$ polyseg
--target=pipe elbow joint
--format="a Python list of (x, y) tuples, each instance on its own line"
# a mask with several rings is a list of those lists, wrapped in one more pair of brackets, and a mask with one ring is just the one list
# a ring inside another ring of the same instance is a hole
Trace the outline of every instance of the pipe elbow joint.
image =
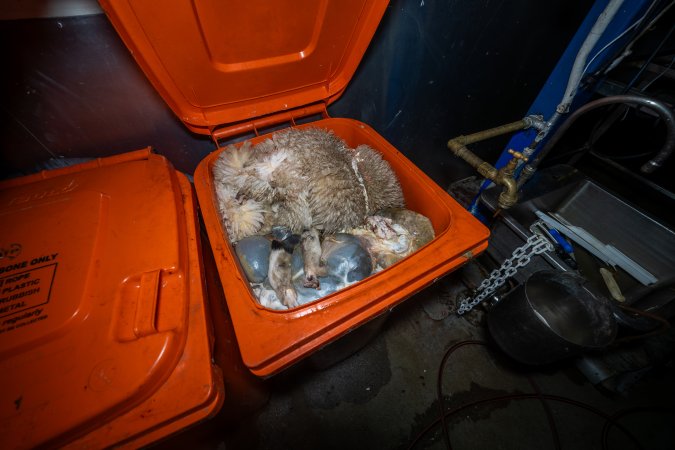
[(526, 123), (526, 128), (533, 128), (540, 132), (546, 129), (548, 125), (543, 116), (541, 115), (530, 115), (523, 118), (525, 125)]
[(498, 184), (502, 185), (503, 189), (498, 198), (498, 205), (500, 208), (505, 210), (510, 208), (516, 204), (518, 200), (518, 196), (517, 185), (516, 181), (512, 178), (506, 178), (498, 181)]

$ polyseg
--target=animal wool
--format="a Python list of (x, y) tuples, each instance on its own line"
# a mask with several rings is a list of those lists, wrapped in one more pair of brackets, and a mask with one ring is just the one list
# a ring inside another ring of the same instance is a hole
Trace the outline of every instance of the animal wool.
[(231, 145), (222, 152), (213, 169), (220, 212), (230, 239), (233, 243), (249, 235), (269, 233), (273, 225), (287, 226), (296, 234), (311, 228), (331, 233), (361, 225), (367, 215), (385, 208), (404, 206), (404, 200), (398, 180), (390, 166), (376, 151), (365, 145), (350, 150), (343, 141), (332, 133), (317, 127), (303, 130), (293, 129), (276, 134), (254, 147), (248, 141), (239, 147)]

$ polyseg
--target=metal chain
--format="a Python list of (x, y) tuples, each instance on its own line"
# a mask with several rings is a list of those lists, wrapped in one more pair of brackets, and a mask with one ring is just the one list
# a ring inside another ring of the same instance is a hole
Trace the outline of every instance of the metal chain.
[(490, 273), (489, 277), (482, 281), (480, 285), (475, 289), (474, 294), (472, 298), (463, 298), (460, 303), (457, 314), (461, 315), (471, 310), (478, 304), (504, 284), (506, 280), (516, 274), (518, 269), (524, 267), (530, 262), (532, 257), (555, 249), (550, 241), (540, 234), (536, 232), (528, 238), (525, 244), (514, 250), (511, 257), (505, 260), (501, 266)]

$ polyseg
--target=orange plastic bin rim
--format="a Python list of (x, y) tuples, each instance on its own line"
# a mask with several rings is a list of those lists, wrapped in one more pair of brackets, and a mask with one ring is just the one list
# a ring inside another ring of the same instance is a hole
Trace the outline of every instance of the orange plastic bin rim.
[(354, 73), (389, 3), (385, 0), (286, 0), (266, 1), (168, 0), (161, 2), (133, 0), (100, 0), (101, 4), (112, 23), (155, 88), (174, 112), (192, 131), (209, 135), (216, 127), (287, 111), (318, 102), (331, 103), (341, 95)]
[[(408, 208), (427, 216), (432, 222), (436, 235), (435, 239), (412, 255), (392, 266), (362, 281), (312, 303), (287, 311), (275, 311), (262, 307), (254, 297), (220, 221), (212, 172), (213, 164), (224, 148), (212, 153), (200, 163), (195, 173), (195, 186), (206, 227), (216, 260), (243, 360), (252, 372), (263, 377), (275, 374), (362, 324), (383, 313), (484, 250), (487, 246), (488, 230), (413, 164), (371, 128), (357, 120), (331, 118), (297, 127), (321, 127), (332, 131), (346, 141), (351, 148), (364, 143), (378, 150), (394, 169), (400, 181)], [(251, 141), (257, 143), (270, 136), (261, 136)]]
[(123, 444), (137, 446), (166, 435), (215, 412), (223, 401), (221, 372), (211, 365), (211, 346), (207, 323), (195, 207), (190, 183), (163, 158), (147, 149), (0, 183), (0, 244), (11, 244), (18, 250), (9, 258), (0, 258), (0, 416), (0, 441), (7, 448), (68, 445), (98, 447)]

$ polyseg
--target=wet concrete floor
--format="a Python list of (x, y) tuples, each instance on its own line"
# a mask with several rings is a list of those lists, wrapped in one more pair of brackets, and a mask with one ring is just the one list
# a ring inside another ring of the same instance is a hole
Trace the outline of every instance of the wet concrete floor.
[[(226, 417), (222, 414), (158, 445), (162, 448), (232, 449), (406, 449), (413, 440), (439, 417), (436, 382), (439, 364), (446, 349), (458, 342), (469, 339), (488, 340), (488, 346), (464, 346), (450, 356), (443, 372), (444, 403), (447, 410), (472, 401), (499, 396), (534, 392), (527, 376), (533, 378), (543, 393), (581, 401), (610, 414), (625, 408), (652, 405), (671, 406), (675, 403), (674, 368), (672, 364), (653, 369), (639, 380), (625, 395), (610, 393), (594, 386), (577, 371), (571, 360), (546, 368), (529, 368), (517, 365), (506, 358), (486, 336), (483, 311), (476, 311), (466, 317), (457, 317), (453, 312), (456, 296), (464, 289), (457, 273), (441, 280), (393, 310), (374, 338), (354, 354), (322, 370), (315, 368), (327, 362), (322, 360), (306, 361), (266, 381), (271, 393), (268, 403), (257, 412)], [(506, 400), (467, 409), (447, 419), (453, 449), (537, 449), (556, 448), (544, 408), (538, 399)], [(562, 449), (600, 449), (604, 419), (586, 411), (563, 403), (548, 401)], [(645, 449), (675, 449), (674, 415), (643, 412), (622, 418), (620, 423), (630, 430)], [(608, 448), (617, 450), (640, 448), (618, 430), (612, 427), (608, 434)], [(446, 448), (437, 425), (422, 437), (415, 448)]]

